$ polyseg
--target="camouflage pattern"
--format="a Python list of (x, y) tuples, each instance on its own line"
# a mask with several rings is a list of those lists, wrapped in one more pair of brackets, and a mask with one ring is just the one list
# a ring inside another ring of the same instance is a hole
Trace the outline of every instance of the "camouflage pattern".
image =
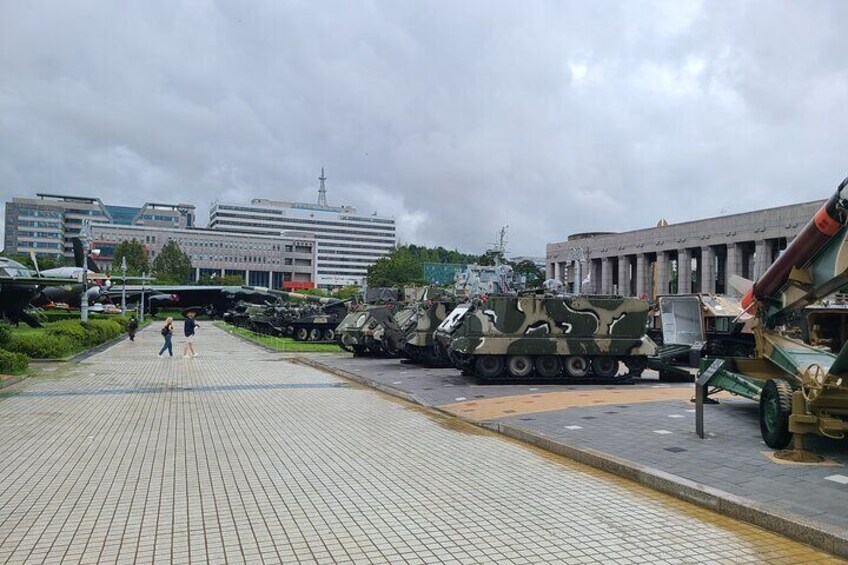
[(454, 309), (437, 330), (435, 335), (440, 348), (447, 354), (455, 366), (464, 370), (470, 370), (481, 356), (498, 357), (508, 365), (512, 357), (519, 356), (534, 363), (542, 355), (553, 363), (554, 370), (558, 363), (565, 363), (572, 357), (578, 357), (588, 363), (599, 357), (606, 357), (625, 362), (633, 374), (639, 374), (647, 362), (647, 356), (654, 354), (656, 350), (654, 343), (646, 335), (648, 301), (632, 298), (580, 296), (576, 297), (557, 297), (538, 295), (494, 296), (461, 305)]
[(385, 332), (385, 324), (395, 311), (395, 305), (389, 304), (377, 304), (364, 307), (348, 313), (342, 320), (335, 329), (336, 338), (342, 348), (357, 355), (386, 355), (387, 351), (383, 344), (383, 336)]

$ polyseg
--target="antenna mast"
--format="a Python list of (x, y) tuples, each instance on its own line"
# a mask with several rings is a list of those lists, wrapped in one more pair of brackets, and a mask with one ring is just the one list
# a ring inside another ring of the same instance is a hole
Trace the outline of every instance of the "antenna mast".
[(322, 207), (328, 207), (327, 200), (325, 182), (327, 177), (325, 176), (324, 167), (321, 167), (321, 174), (319, 178), (320, 183), (319, 190), (318, 201), (318, 205)]

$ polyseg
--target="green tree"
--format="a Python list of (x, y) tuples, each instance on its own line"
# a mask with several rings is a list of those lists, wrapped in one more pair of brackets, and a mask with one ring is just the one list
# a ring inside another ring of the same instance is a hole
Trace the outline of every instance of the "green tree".
[(192, 279), (193, 268), (189, 256), (183, 252), (177, 243), (170, 239), (155, 258), (152, 265), (152, 271), (158, 283), (186, 284)]
[(528, 287), (538, 285), (544, 282), (545, 278), (545, 274), (532, 260), (526, 259), (525, 260), (512, 264), (515, 273), (526, 277)]
[(244, 276), (240, 275), (222, 275), (224, 276), (215, 277), (213, 283), (213, 284), (217, 285), (226, 286), (242, 286), (246, 285)]
[(112, 266), (113, 272), (120, 272), (120, 268), (123, 258), (126, 257), (127, 269), (127, 274), (137, 276), (150, 271), (150, 267), (148, 257), (142, 241), (134, 239), (122, 241), (116, 246)]
[(359, 288), (352, 285), (339, 288), (334, 292), (334, 296), (339, 299), (343, 300), (357, 296), (360, 292)]

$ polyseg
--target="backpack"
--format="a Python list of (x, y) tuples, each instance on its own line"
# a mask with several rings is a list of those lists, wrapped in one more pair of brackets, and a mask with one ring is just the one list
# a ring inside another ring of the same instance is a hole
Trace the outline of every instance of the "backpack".
[(169, 331), (168, 326), (164, 326), (161, 331), (161, 335), (164, 336), (168, 335)]

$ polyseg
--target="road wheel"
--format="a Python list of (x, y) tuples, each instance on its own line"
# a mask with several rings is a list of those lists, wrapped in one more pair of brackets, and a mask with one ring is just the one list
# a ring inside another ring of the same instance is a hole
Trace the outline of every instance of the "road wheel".
[(535, 365), (536, 372), (542, 377), (548, 379), (558, 377), (562, 370), (562, 362), (560, 358), (554, 355), (543, 355), (536, 358)]
[(475, 361), (475, 369), (477, 374), (485, 378), (497, 378), (502, 375), (504, 367), (504, 362), (501, 356), (486, 355), (478, 357)]
[(309, 338), (309, 333), (307, 329), (303, 327), (297, 328), (294, 332), (294, 339), (297, 341), (305, 341)]
[(526, 378), (532, 373), (533, 367), (533, 363), (529, 356), (522, 355), (518, 355), (516, 356), (510, 356), (508, 359), (507, 366), (509, 374), (513, 377), (518, 378)]
[(782, 379), (772, 379), (767, 381), (760, 395), (759, 418), (762, 438), (768, 446), (774, 449), (783, 449), (787, 447), (792, 439), (792, 435), (789, 431), (789, 419), (792, 409), (792, 389), (788, 382)]
[(323, 339), (326, 341), (334, 341), (335, 339), (335, 333), (333, 329), (325, 329), (323, 335)]
[(569, 356), (565, 362), (565, 372), (569, 377), (580, 378), (585, 377), (589, 371), (589, 362), (585, 357), (579, 356)]
[(601, 356), (599, 357), (595, 357), (592, 361), (592, 369), (595, 375), (601, 378), (614, 378), (618, 372), (619, 366), (619, 362), (616, 358), (607, 356)]
[(309, 340), (312, 341), (320, 341), (322, 334), (321, 330), (317, 328), (314, 328), (309, 331)]

